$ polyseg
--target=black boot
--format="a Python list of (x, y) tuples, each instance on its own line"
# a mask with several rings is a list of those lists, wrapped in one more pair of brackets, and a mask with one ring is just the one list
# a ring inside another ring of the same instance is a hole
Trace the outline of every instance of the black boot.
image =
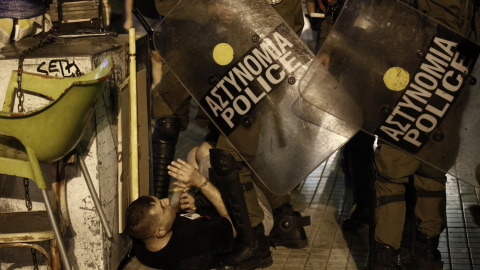
[(176, 117), (168, 117), (157, 120), (154, 127), (154, 132), (152, 138), (153, 174), (153, 181), (154, 195), (160, 199), (168, 197), (170, 181), (170, 177), (168, 174), (167, 166), (173, 161), (175, 153), (175, 149), (180, 130), (180, 123)]
[(239, 180), (238, 170), (241, 168), (242, 164), (235, 161), (233, 156), (229, 153), (220, 149), (211, 149), (210, 154), (211, 162), (210, 181), (218, 187), (228, 212), (237, 231), (237, 236), (234, 249), (231, 253), (221, 259), (221, 268), (228, 269), (252, 269), (268, 267), (274, 262), (269, 249), (268, 239), (265, 235), (263, 225), (261, 224), (254, 228), (251, 227), (250, 221), (245, 200), (243, 194), (243, 188)]
[(398, 264), (398, 260), (399, 250), (395, 250), (392, 246), (385, 244), (381, 244), (375, 241), (375, 252), (373, 262), (369, 265), (368, 270), (399, 270), (401, 269)]
[(439, 270), (443, 269), (443, 263), (441, 259), (441, 252), (437, 249), (439, 244), (439, 237), (431, 238), (421, 232), (417, 232), (416, 239), (414, 245), (414, 251), (407, 262), (401, 267), (409, 270)]
[(308, 240), (305, 231), (303, 227), (310, 225), (310, 216), (302, 217), (301, 214), (293, 209), (292, 205), (285, 203), (280, 207), (273, 210), (274, 220), (274, 225), (272, 230), (270, 234), (270, 239), (272, 246), (284, 246), (288, 248), (295, 249), (300, 249), (306, 247), (308, 244)]
[(270, 267), (273, 263), (273, 259), (270, 250), (268, 238), (264, 233), (264, 229), (263, 224), (259, 224), (258, 226), (252, 229), (254, 232), (254, 239), (252, 243), (247, 243), (242, 240), (238, 239), (235, 244), (234, 250), (229, 254), (221, 259), (221, 267), (218, 269), (239, 269), (246, 270)]

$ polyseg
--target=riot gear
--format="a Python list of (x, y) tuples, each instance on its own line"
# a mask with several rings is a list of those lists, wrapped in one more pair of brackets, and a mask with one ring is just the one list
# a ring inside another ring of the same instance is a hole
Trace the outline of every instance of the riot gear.
[(176, 117), (168, 117), (166, 118), (158, 119), (155, 123), (152, 139), (153, 161), (153, 178), (154, 195), (160, 199), (168, 197), (170, 181), (170, 177), (168, 174), (167, 166), (173, 161), (175, 153), (175, 148), (178, 138), (180, 130), (180, 124)]
[(375, 257), (373, 258), (373, 262), (369, 267), (370, 270), (401, 270), (400, 266), (398, 265), (399, 255), (399, 250), (394, 249), (392, 246), (375, 242), (374, 248), (375, 252)]
[(269, 249), (268, 240), (264, 233), (263, 225), (261, 224), (254, 228), (251, 227), (247, 208), (243, 194), (243, 187), (239, 180), (238, 170), (241, 168), (242, 164), (235, 161), (234, 157), (229, 153), (220, 149), (210, 149), (211, 167), (209, 173), (211, 182), (217, 186), (221, 194), (226, 207), (238, 234), (234, 250), (221, 261), (224, 266), (232, 266), (236, 269), (254, 269), (258, 267), (265, 267), (270, 266), (273, 262)]
[(412, 270), (422, 270), (426, 269), (433, 270), (439, 270), (443, 269), (443, 263), (441, 259), (441, 255), (439, 250), (437, 249), (439, 244), (439, 237), (435, 237), (431, 238), (425, 234), (417, 231), (416, 239), (414, 243), (414, 251), (412, 255), (408, 258), (408, 262), (405, 263), (405, 265), (401, 264), (407, 269)]
[[(476, 86), (468, 83), (468, 78), (479, 71), (475, 65), (479, 50), (478, 46), (460, 34), (434, 20), (428, 18), (422, 12), (431, 8), (435, 10), (426, 13), (445, 23), (454, 22), (450, 27), (458, 27), (465, 24), (460, 20), (455, 22), (454, 15), (461, 17), (469, 1), (452, 1), (453, 11), (444, 16), (437, 15), (449, 4), (436, 2), (430, 6), (426, 1), (418, 1), (419, 12), (404, 4), (396, 1), (375, 1), (371, 2), (349, 1), (349, 8), (343, 11), (321, 50), (305, 75), (303, 80), (306, 87), (300, 87), (301, 96), (312, 106), (350, 122), (343, 114), (346, 108), (328, 107), (329, 92), (321, 99), (315, 97), (323, 94), (324, 82), (314, 82), (324, 71), (322, 65), (318, 64), (326, 54), (330, 57), (330, 71), (340, 83), (348, 96), (352, 97), (363, 114), (362, 130), (378, 136), (380, 140), (388, 143), (443, 171), (452, 174), (473, 185), (478, 185), (480, 179), (476, 179), (476, 171), (478, 167), (478, 150), (473, 150), (478, 145), (472, 136), (479, 132), (474, 104), (478, 100)], [(462, 67), (458, 66), (453, 59), (462, 55)], [(420, 93), (426, 94), (423, 99), (416, 99)], [(438, 72), (431, 69), (435, 64), (439, 67)], [(390, 77), (393, 73), (399, 76)], [(412, 29), (412, 25), (420, 26)], [(395, 78), (393, 82), (388, 78)], [(439, 44), (451, 44), (446, 46)]]
[[(290, 191), (311, 172), (359, 130), (356, 126), (337, 117), (331, 117), (322, 110), (308, 111), (307, 102), (300, 102), (298, 89), (301, 80), (313, 58), (313, 54), (297, 35), (285, 22), (271, 6), (262, 1), (209, 1), (210, 5), (223, 5), (235, 12), (227, 24), (202, 8), (194, 8), (189, 1), (180, 1), (164, 19), (155, 32), (155, 44), (166, 63), (203, 110), (226, 138), (256, 176), (275, 194), (285, 194)], [(349, 107), (347, 120), (358, 121), (361, 116), (354, 103), (344, 95), (335, 101), (335, 107)], [(317, 76), (321, 82), (332, 86), (331, 93), (341, 88), (331, 76)], [(228, 55), (229, 63), (220, 61), (217, 56)], [(322, 121), (311, 122), (310, 118), (323, 117)], [(287, 9), (283, 2), (274, 6)], [(222, 30), (220, 36), (214, 29)], [(253, 123), (244, 119), (255, 119)], [(250, 128), (244, 123), (252, 123)], [(291, 156), (295, 157), (293, 164)], [(249, 156), (244, 155), (248, 151)]]
[(273, 246), (286, 246), (287, 248), (298, 249), (306, 247), (308, 244), (308, 240), (305, 231), (302, 227), (310, 225), (310, 216), (302, 217), (298, 211), (294, 211), (293, 207), (289, 204), (285, 204), (278, 208), (273, 211), (275, 223), (270, 236), (270, 240)]

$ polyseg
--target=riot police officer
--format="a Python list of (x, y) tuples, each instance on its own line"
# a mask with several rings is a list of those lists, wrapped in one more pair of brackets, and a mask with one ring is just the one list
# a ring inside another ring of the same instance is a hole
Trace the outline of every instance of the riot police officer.
[[(445, 189), (446, 175), (439, 170), (420, 161), (413, 157), (386, 144), (380, 143), (374, 154), (374, 159), (377, 170), (377, 175), (375, 188), (377, 202), (375, 214), (375, 242), (373, 262), (369, 265), (369, 269), (400, 269), (398, 258), (404, 228), (406, 207), (405, 196), (405, 184), (412, 180), (417, 193), (415, 211), (417, 229), (413, 255), (405, 264), (406, 269), (442, 269), (441, 255), (438, 249), (439, 237), (446, 227), (446, 194)], [(452, 28), (468, 36), (470, 32), (471, 20), (473, 13), (473, 1), (469, 0), (403, 0), (427, 15)]]

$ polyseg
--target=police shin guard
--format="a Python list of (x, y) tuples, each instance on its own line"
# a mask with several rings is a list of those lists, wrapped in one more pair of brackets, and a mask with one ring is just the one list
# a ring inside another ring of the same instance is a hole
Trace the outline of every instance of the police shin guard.
[(160, 199), (168, 197), (170, 181), (170, 177), (168, 174), (167, 166), (173, 161), (175, 153), (175, 149), (180, 130), (180, 122), (174, 117), (166, 117), (168, 118), (163, 118), (156, 121), (152, 138), (153, 170), (153, 179), (154, 195)]
[(238, 170), (242, 167), (241, 163), (237, 162), (231, 154), (223, 150), (214, 148), (210, 150), (211, 166), (210, 173), (210, 179), (218, 188), (230, 216), (237, 231), (237, 236), (234, 250), (222, 260), (222, 264), (225, 269), (253, 269), (267, 267), (274, 263), (270, 253), (268, 239), (265, 235), (263, 225), (261, 224), (254, 228), (251, 227), (250, 220), (243, 192), (243, 187), (239, 180), (239, 175)]

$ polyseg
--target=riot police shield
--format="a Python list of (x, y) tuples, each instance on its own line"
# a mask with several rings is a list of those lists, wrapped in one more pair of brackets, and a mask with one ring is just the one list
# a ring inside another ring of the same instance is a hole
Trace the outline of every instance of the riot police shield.
[(163, 20), (155, 32), (154, 42), (166, 64), (254, 172), (269, 189), (282, 195), (291, 190), (358, 131), (362, 114), (353, 101), (340, 88), (334, 77), (325, 70), (321, 80), (339, 91), (331, 94), (340, 97), (335, 105), (350, 109), (341, 118), (331, 115), (300, 98), (298, 89), (300, 80), (315, 56), (268, 2), (264, 0), (215, 0), (211, 1), (195, 0), (185, 0), (178, 3)]
[(377, 135), (379, 139), (412, 155), (420, 160), (476, 186), (480, 185), (480, 119), (479, 114), (480, 90), (475, 78), (480, 71), (476, 63), (480, 50), (479, 46), (470, 40), (410, 7), (400, 2), (389, 0), (349, 0), (345, 5), (337, 22), (300, 84), (301, 95), (311, 106), (344, 120), (344, 108), (328, 106), (336, 99), (331, 93), (335, 89), (322, 87), (324, 83), (318, 79), (318, 74), (325, 74), (324, 62), (328, 63), (328, 71), (362, 110), (363, 122), (360, 128), (367, 132)]

